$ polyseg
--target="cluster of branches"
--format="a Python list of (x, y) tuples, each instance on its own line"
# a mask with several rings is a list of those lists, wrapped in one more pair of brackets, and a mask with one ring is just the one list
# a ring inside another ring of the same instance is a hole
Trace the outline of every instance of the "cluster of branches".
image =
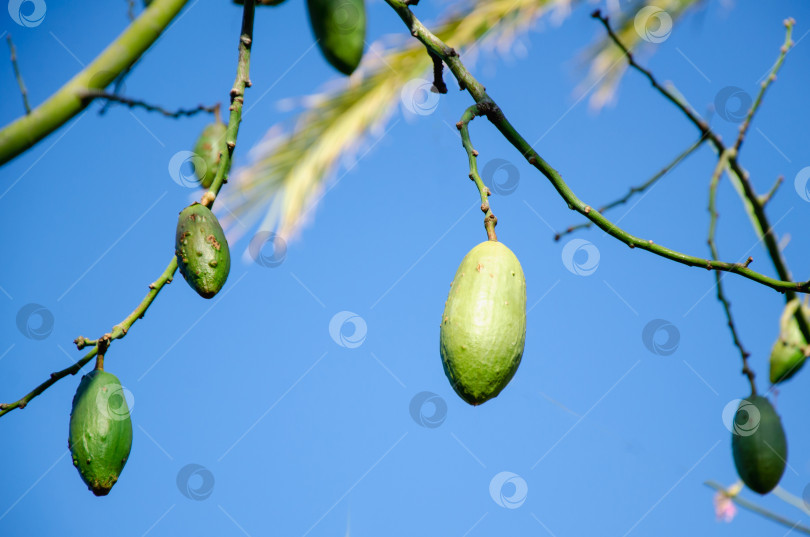
[[(733, 273), (783, 293), (787, 302), (793, 300), (798, 293), (810, 293), (810, 281), (793, 281), (765, 209), (782, 178), (764, 195), (758, 194), (739, 160), (740, 151), (751, 123), (791, 46), (792, 20), (785, 21), (786, 37), (777, 59), (740, 127), (734, 143), (728, 146), (675, 88), (665, 88), (648, 69), (640, 65), (611, 27), (609, 20), (597, 10), (591, 15), (603, 25), (609, 37), (624, 54), (629, 66), (650, 82), (653, 88), (676, 107), (697, 130), (698, 139), (646, 182), (630, 188), (626, 195), (595, 209), (578, 198), (559, 173), (534, 150), (508, 120), (504, 112), (466, 68), (455, 50), (437, 37), (416, 18), (410, 8), (417, 2), (408, 0), (385, 0), (403, 21), (412, 35), (424, 45), (433, 63), (434, 86), (443, 94), (447, 90), (441, 75), (445, 64), (462, 89), (467, 91), (476, 103), (466, 109), (457, 125), (469, 163), (469, 175), (479, 191), (486, 232), (490, 240), (497, 240), (495, 229), (497, 221), (488, 201), (489, 193), (477, 170), (477, 155), (470, 138), (469, 123), (476, 117), (486, 117), (533, 167), (547, 178), (568, 207), (584, 216), (588, 220), (554, 235), (556, 240), (568, 234), (594, 225), (631, 248), (638, 248), (686, 266), (703, 268), (714, 272), (718, 299), (727, 318), (733, 342), (742, 357), (742, 370), (756, 394), (754, 375), (748, 364), (749, 353), (745, 350), (735, 325), (723, 284), (724, 273)], [(125, 75), (183, 7), (186, 0), (155, 0), (145, 12), (131, 23), (130, 27), (93, 62), (44, 103), (31, 111), (10, 38), (13, 65), (27, 114), (0, 130), (0, 164), (12, 159), (58, 128), (94, 100), (99, 99), (157, 112), (175, 118), (203, 112), (218, 113), (218, 106), (173, 111), (103, 91), (109, 84)], [(629, 233), (608, 219), (604, 214), (648, 189), (692, 153), (707, 142), (719, 156), (709, 182), (709, 258), (682, 253)], [(717, 225), (716, 194), (718, 185), (724, 174), (734, 183), (745, 205), (755, 230), (764, 244), (778, 277), (771, 277), (750, 268), (752, 257), (741, 263), (720, 261), (715, 237)], [(163, 273), (150, 286), (146, 296), (129, 315), (109, 332), (94, 340), (79, 337), (74, 342), (79, 350), (92, 346), (90, 351), (70, 367), (57, 372), (17, 401), (0, 405), (0, 416), (26, 405), (60, 379), (78, 373), (91, 359), (101, 357), (113, 341), (125, 337), (132, 325), (142, 317), (165, 285), (171, 282), (177, 269), (177, 259), (173, 256)], [(231, 91), (225, 151), (213, 183), (200, 202), (211, 208), (228, 175), (240, 125), (245, 87), (250, 87), (249, 68), (253, 26), (254, 1), (245, 0), (236, 78)], [(799, 307), (794, 315), (805, 341), (810, 341), (810, 325)]]

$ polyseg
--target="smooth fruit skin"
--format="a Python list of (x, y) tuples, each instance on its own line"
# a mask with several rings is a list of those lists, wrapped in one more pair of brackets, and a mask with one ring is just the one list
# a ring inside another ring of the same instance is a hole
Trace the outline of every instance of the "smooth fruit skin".
[(810, 319), (810, 308), (801, 304), (798, 298), (788, 303), (780, 319), (780, 334), (773, 346), (769, 360), (770, 370), (770, 381), (774, 384), (783, 382), (791, 378), (803, 367), (806, 360), (803, 349), (807, 345), (795, 317), (795, 312), (801, 307), (806, 318)]
[(72, 455), (73, 464), (78, 470), (82, 479), (96, 496), (103, 496), (108, 494), (120, 475), (128, 459), (132, 443), (132, 426), (128, 407), (119, 380), (112, 374), (97, 369), (83, 376), (73, 400), (70, 422), (68, 445)]
[(193, 152), (203, 159), (204, 166), (195, 166), (195, 175), (203, 188), (209, 188), (214, 181), (221, 156), (221, 152), (225, 151), (225, 135), (227, 128), (225, 124), (220, 121), (207, 125), (203, 130), (194, 147)]
[(735, 415), (734, 428), (732, 435), (732, 450), (735, 465), (739, 476), (750, 489), (760, 494), (766, 494), (777, 486), (785, 470), (787, 457), (787, 443), (781, 420), (768, 400), (761, 396), (751, 396), (741, 402)]
[(307, 5), (311, 26), (319, 47), (324, 56), (330, 64), (343, 74), (350, 75), (358, 66), (362, 58), (365, 40), (366, 18), (364, 0), (307, 0)]
[(453, 280), (442, 318), (440, 334), (440, 351), (445, 374), (458, 395), (471, 405), (478, 405), (498, 395), (513, 377), (520, 363), (524, 349), (526, 326), (526, 291), (524, 274), (517, 258), (511, 250), (498, 241), (486, 241), (476, 246), (464, 257)]
[(179, 270), (189, 285), (202, 297), (211, 298), (217, 294), (224, 285), (229, 273), (230, 265), (229, 249), (223, 229), (212, 212), (205, 206), (195, 202), (180, 213), (177, 226), (175, 249)]

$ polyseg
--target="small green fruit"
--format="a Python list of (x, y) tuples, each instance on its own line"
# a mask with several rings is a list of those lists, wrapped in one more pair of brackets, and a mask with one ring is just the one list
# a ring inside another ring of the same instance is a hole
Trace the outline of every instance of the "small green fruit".
[(732, 436), (732, 450), (735, 465), (739, 476), (750, 489), (760, 494), (766, 494), (777, 486), (785, 470), (787, 458), (787, 443), (781, 420), (768, 400), (761, 396), (752, 396), (740, 402), (734, 417)]
[(770, 379), (773, 384), (781, 383), (789, 379), (802, 368), (806, 360), (805, 351), (807, 344), (800, 330), (794, 313), (801, 307), (806, 318), (810, 319), (810, 308), (802, 306), (799, 299), (794, 299), (787, 304), (780, 319), (780, 331), (779, 336), (773, 346), (770, 358)]
[(204, 166), (195, 166), (195, 175), (203, 188), (209, 188), (214, 181), (221, 157), (221, 153), (226, 150), (225, 139), (225, 135), (227, 128), (224, 123), (217, 121), (206, 126), (203, 130), (194, 147), (193, 152), (202, 159)]
[(81, 477), (91, 491), (97, 496), (107, 495), (118, 479), (128, 459), (132, 443), (132, 426), (128, 406), (119, 380), (112, 374), (99, 370), (95, 370), (83, 376), (73, 400), (70, 420), (68, 444), (72, 455), (73, 464), (77, 467)]
[(179, 270), (189, 285), (202, 297), (211, 298), (217, 294), (223, 286), (228, 276), (230, 267), (230, 257), (228, 244), (223, 230), (213, 213), (205, 206), (195, 202), (180, 213), (177, 226), (175, 249)]
[(526, 327), (526, 299), (525, 278), (519, 261), (509, 248), (496, 241), (486, 241), (473, 248), (463, 259), (455, 275), (441, 321), (440, 350), (445, 373), (457, 394), (470, 405), (477, 405), (497, 396), (514, 376), (523, 355)]
[(362, 58), (365, 40), (366, 18), (364, 0), (307, 0), (310, 23), (319, 48), (329, 63), (343, 74), (350, 75), (358, 66)]

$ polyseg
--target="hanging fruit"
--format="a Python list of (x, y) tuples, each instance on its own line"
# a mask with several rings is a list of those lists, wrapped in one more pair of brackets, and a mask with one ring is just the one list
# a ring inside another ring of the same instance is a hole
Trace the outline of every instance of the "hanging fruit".
[(195, 202), (180, 213), (177, 225), (175, 251), (180, 272), (191, 287), (202, 297), (211, 298), (217, 294), (223, 286), (228, 276), (230, 267), (230, 258), (229, 249), (223, 229), (214, 215), (206, 206)]
[(445, 373), (456, 393), (469, 404), (478, 405), (498, 395), (513, 377), (520, 363), (524, 348), (526, 325), (526, 300), (525, 277), (518, 259), (509, 248), (497, 241), (486, 241), (476, 246), (464, 257), (453, 280), (442, 318), (440, 334), (440, 351)]
[(195, 175), (203, 188), (209, 188), (213, 182), (220, 162), (222, 152), (226, 151), (225, 138), (225, 134), (227, 129), (226, 125), (217, 118), (215, 122), (208, 125), (204, 128), (194, 147), (193, 152), (201, 158), (204, 164), (203, 166), (195, 166)]
[(734, 461), (738, 474), (748, 488), (760, 494), (766, 494), (777, 486), (785, 470), (787, 457), (787, 442), (781, 420), (772, 405), (765, 397), (754, 395), (740, 402), (734, 417), (732, 437), (732, 449)]
[(780, 320), (780, 331), (778, 339), (773, 345), (770, 357), (770, 381), (775, 384), (786, 381), (798, 372), (804, 364), (806, 358), (805, 353), (807, 344), (800, 330), (795, 314), (800, 307), (806, 318), (810, 321), (810, 309), (805, 305), (801, 305), (800, 299), (793, 299), (786, 305)]
[(99, 369), (97, 369), (83, 376), (73, 400), (70, 422), (68, 443), (74, 465), (78, 470), (82, 479), (96, 496), (106, 496), (118, 479), (128, 459), (132, 443), (132, 427), (129, 410), (122, 387), (116, 376)]
[(350, 75), (358, 66), (362, 58), (365, 41), (366, 18), (364, 0), (307, 0), (308, 13), (312, 29), (318, 45), (325, 58), (332, 66), (345, 75)]

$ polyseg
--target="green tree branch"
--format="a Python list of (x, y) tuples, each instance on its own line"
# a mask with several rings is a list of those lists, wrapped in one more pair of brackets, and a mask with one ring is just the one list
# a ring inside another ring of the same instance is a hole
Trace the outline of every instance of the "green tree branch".
[(506, 118), (502, 111), (486, 92), (484, 87), (475, 79), (462, 63), (456, 51), (447, 45), (431, 32), (415, 17), (406, 3), (401, 0), (385, 0), (394, 9), (409, 29), (410, 33), (434, 53), (441, 57), (459, 83), (483, 109), (487, 118), (524, 157), (548, 179), (570, 208), (582, 214), (607, 233), (632, 248), (639, 248), (685, 265), (734, 273), (766, 286), (782, 292), (810, 292), (810, 281), (800, 283), (772, 278), (748, 268), (746, 264), (714, 261), (682, 253), (656, 244), (651, 240), (644, 240), (623, 230), (579, 199), (565, 182), (557, 171), (546, 162), (517, 131)]
[[(230, 93), (230, 116), (225, 137), (227, 151), (222, 153), (216, 176), (210, 188), (202, 197), (201, 203), (211, 207), (222, 186), (226, 181), (231, 165), (241, 120), (245, 88), (250, 86), (249, 76), (250, 54), (253, 32), (254, 10), (254, 0), (246, 0), (244, 5), (242, 27), (239, 42), (239, 53), (236, 79)], [(144, 315), (165, 285), (171, 282), (177, 269), (177, 258), (173, 255), (167, 267), (155, 282), (149, 285), (149, 291), (146, 296), (130, 314), (120, 323), (114, 326), (112, 330), (97, 340), (89, 340), (81, 336), (74, 341), (78, 349), (93, 345), (93, 349), (73, 365), (63, 370), (52, 373), (48, 379), (15, 402), (0, 405), (0, 417), (17, 408), (23, 409), (28, 403), (62, 378), (68, 375), (76, 375), (99, 351), (100, 347), (105, 348), (115, 340), (125, 337), (133, 324)]]
[(4, 164), (33, 146), (61, 126), (87, 106), (90, 101), (81, 97), (83, 92), (95, 90), (103, 90), (131, 65), (153, 44), (183, 7), (188, 0), (154, 0), (147, 9), (90, 64), (30, 113), (14, 121), (0, 130), (0, 165)]

